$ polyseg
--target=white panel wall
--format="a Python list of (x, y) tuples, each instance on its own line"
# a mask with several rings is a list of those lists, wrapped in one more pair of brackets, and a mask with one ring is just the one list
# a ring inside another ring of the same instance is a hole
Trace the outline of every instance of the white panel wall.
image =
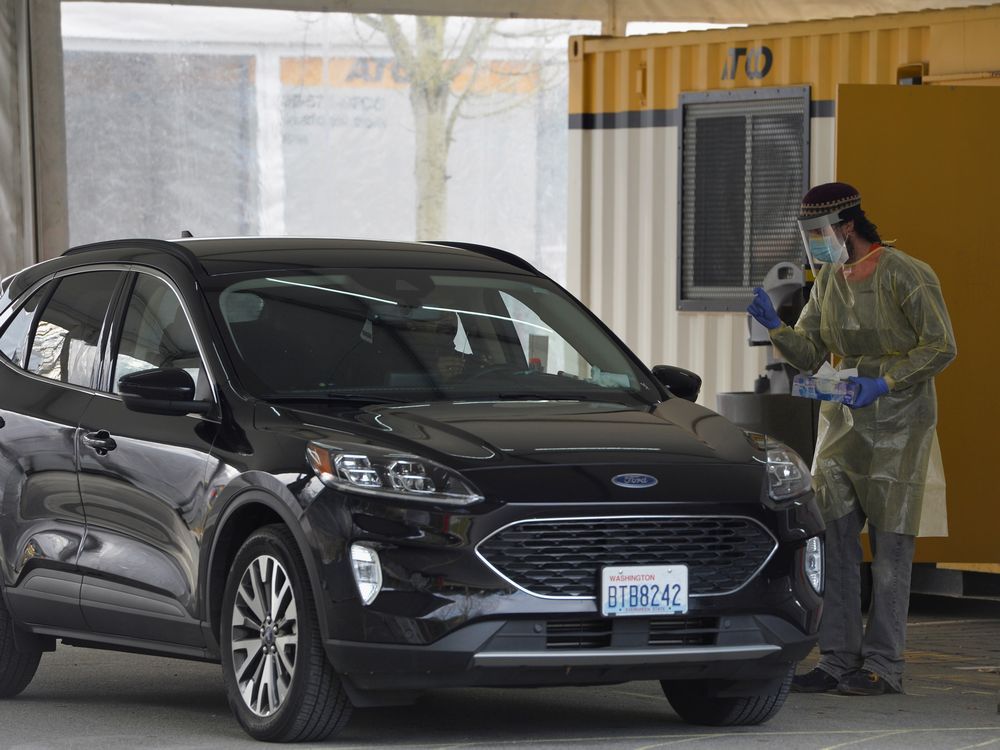
[(811, 118), (810, 185), (816, 185), (836, 180), (835, 153), (835, 117), (827, 117), (823, 118)]

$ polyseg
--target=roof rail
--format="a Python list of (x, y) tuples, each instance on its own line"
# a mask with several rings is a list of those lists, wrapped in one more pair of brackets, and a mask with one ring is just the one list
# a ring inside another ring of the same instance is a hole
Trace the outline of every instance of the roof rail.
[(123, 248), (153, 250), (170, 255), (184, 263), (196, 276), (202, 278), (208, 275), (206, 271), (195, 254), (186, 246), (165, 240), (137, 238), (97, 242), (71, 248), (62, 253), (62, 256), (76, 255), (88, 252)]
[(510, 252), (489, 246), (473, 243), (453, 241), (425, 241), (421, 244), (432, 244), (452, 247), (472, 251), (510, 264), (537, 275), (542, 275), (534, 266), (522, 258)]

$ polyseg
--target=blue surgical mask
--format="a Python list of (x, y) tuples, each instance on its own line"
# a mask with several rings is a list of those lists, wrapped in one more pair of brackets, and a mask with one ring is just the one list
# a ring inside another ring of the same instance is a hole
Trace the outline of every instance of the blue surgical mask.
[(809, 238), (809, 247), (810, 253), (815, 260), (824, 263), (843, 262), (844, 258), (844, 252), (842, 247), (834, 247), (832, 241), (827, 237)]

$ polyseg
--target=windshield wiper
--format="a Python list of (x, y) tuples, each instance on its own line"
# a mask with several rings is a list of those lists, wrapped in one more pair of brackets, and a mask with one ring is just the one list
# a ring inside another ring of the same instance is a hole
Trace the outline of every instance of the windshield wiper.
[(315, 402), (334, 401), (354, 403), (370, 403), (393, 404), (410, 403), (406, 400), (354, 393), (323, 392), (323, 393), (291, 395), (292, 394), (280, 394), (266, 395), (261, 398), (267, 401), (288, 403), (303, 402)]
[(592, 400), (590, 396), (580, 395), (554, 394), (519, 392), (517, 393), (502, 393), (497, 395), (497, 400), (526, 400), (549, 401), (585, 401)]

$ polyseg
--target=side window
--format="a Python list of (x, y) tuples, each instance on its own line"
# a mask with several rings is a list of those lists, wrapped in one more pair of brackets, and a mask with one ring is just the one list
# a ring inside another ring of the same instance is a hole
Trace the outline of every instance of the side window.
[(6, 358), (19, 367), (24, 368), (26, 363), (29, 340), (30, 329), (37, 307), (57, 282), (51, 281), (35, 291), (17, 313), (11, 318), (7, 327), (0, 339), (0, 351)]
[(26, 369), (31, 373), (62, 382), (91, 387), (94, 368), (100, 357), (99, 340), (104, 319), (113, 294), (121, 275), (118, 271), (94, 271), (65, 276), (57, 281), (58, 285), (39, 316), (31, 341)]
[(117, 351), (112, 379), (114, 393), (120, 392), (118, 382), (121, 377), (130, 373), (159, 368), (178, 368), (186, 370), (192, 377), (197, 387), (196, 398), (207, 398), (208, 386), (204, 369), (191, 328), (175, 293), (164, 281), (150, 275), (140, 273), (131, 294)]

